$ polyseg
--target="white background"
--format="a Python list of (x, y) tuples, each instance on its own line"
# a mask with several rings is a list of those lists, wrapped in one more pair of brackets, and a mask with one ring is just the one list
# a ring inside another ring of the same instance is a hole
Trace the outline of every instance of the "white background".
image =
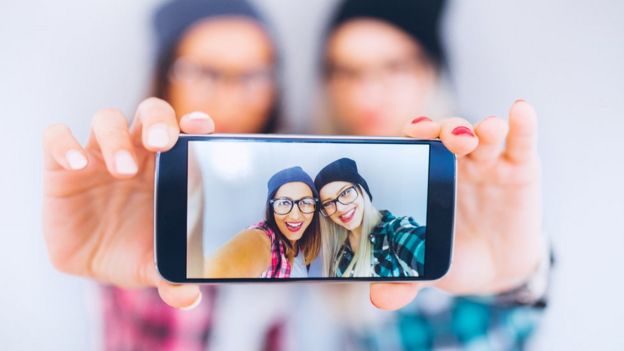
[[(622, 279), (624, 236), (621, 220), (624, 209), (622, 177), (624, 120), (622, 113), (624, 89), (624, 3), (616, 1), (507, 1), (454, 1), (448, 13), (447, 38), (458, 105), (463, 115), (475, 120), (490, 114), (504, 115), (513, 100), (520, 97), (534, 103), (541, 117), (541, 152), (544, 168), (545, 231), (554, 238), (558, 261), (551, 307), (533, 349), (577, 350), (592, 349), (616, 350), (624, 348), (620, 325), (624, 309), (624, 283)], [(3, 280), (0, 297), (0, 348), (10, 350), (84, 350), (98, 347), (97, 321), (90, 283), (55, 272), (48, 263), (41, 235), (41, 132), (51, 122), (68, 122), (82, 140), (86, 139), (90, 118), (99, 107), (117, 107), (130, 114), (147, 89), (151, 63), (149, 15), (158, 1), (133, 1), (107, 0), (54, 2), (42, 1), (0, 2), (0, 106), (3, 137), (0, 142), (0, 273)], [(277, 26), (286, 63), (286, 101), (291, 131), (306, 127), (305, 119), (313, 105), (315, 51), (322, 18), (333, 1), (329, 0), (302, 3), (283, 0), (262, 1)]]

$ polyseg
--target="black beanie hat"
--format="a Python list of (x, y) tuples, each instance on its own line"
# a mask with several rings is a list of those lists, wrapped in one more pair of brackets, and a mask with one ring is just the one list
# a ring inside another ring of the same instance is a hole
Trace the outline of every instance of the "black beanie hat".
[(269, 180), (267, 184), (267, 202), (270, 201), (281, 186), (287, 183), (296, 182), (302, 182), (309, 186), (312, 191), (314, 198), (318, 198), (318, 193), (314, 183), (309, 175), (299, 166), (295, 166), (290, 168), (284, 169), (274, 174)]
[(355, 161), (349, 158), (341, 158), (327, 165), (322, 169), (319, 172), (315, 178), (314, 183), (318, 191), (328, 183), (336, 181), (343, 181), (361, 185), (372, 200), (372, 196), (367, 183), (363, 177), (358, 172), (357, 165)]
[(326, 39), (341, 25), (350, 20), (361, 18), (369, 18), (384, 21), (400, 29), (418, 42), (432, 61), (439, 66), (445, 66), (445, 56), (440, 37), (440, 21), (445, 2), (444, 0), (345, 0), (339, 5), (330, 22), (326, 35)]
[(154, 24), (157, 42), (157, 57), (161, 57), (172, 50), (184, 32), (194, 24), (200, 20), (212, 17), (225, 16), (238, 16), (247, 17), (263, 24), (266, 23), (257, 10), (245, 0), (173, 0), (164, 4), (155, 12), (154, 19)]

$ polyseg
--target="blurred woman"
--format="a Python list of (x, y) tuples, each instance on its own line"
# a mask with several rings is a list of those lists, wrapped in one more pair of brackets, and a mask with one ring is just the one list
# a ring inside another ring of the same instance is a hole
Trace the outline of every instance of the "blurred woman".
[[(266, 22), (252, 6), (243, 0), (172, 0), (161, 6), (154, 15), (157, 55), (152, 97), (140, 103), (131, 127), (120, 111), (112, 109), (100, 110), (94, 115), (90, 140), (83, 149), (66, 126), (50, 126), (45, 135), (47, 160), (44, 175), (45, 198), (44, 224), (51, 260), (59, 269), (110, 284), (102, 289), (105, 350), (204, 350), (209, 342), (208, 337), (215, 334), (215, 287), (202, 287), (204, 300), (197, 287), (172, 285), (161, 280), (153, 265), (153, 194), (154, 152), (167, 150), (174, 144), (180, 131), (199, 134), (211, 132), (273, 133), (279, 125), (279, 104), (277, 76), (277, 53)], [(276, 322), (273, 314), (268, 314), (249, 331), (260, 336), (254, 346), (261, 348), (274, 343)], [(194, 191), (190, 201), (196, 227), (201, 227), (201, 191)], [(201, 255), (201, 235), (191, 235), (188, 247)], [(201, 190), (199, 172), (190, 172), (190, 188)], [(182, 312), (168, 305), (186, 308), (196, 306), (192, 311)], [(202, 260), (190, 269), (202, 270)]]
[[(475, 126), (461, 118), (444, 118), (452, 110), (444, 84), (446, 57), (440, 38), (440, 21), (445, 1), (405, 1), (345, 0), (339, 4), (331, 19), (325, 35), (322, 63), (329, 116), (325, 121), (334, 131), (364, 135), (408, 136), (426, 139), (438, 138), (458, 156), (457, 216), (453, 263), (448, 274), (432, 285), (447, 292), (426, 290), (419, 294), (410, 312), (398, 313), (394, 324), (386, 325), (392, 332), (379, 326), (359, 331), (363, 348), (396, 348), (396, 340), (387, 336), (398, 331), (402, 349), (460, 348), (475, 345), (487, 349), (506, 344), (505, 349), (522, 348), (535, 326), (545, 301), (543, 287), (548, 277), (549, 256), (540, 230), (539, 183), (539, 163), (535, 150), (536, 122), (534, 112), (525, 101), (513, 103), (508, 120), (493, 116), (486, 118)], [(410, 286), (397, 284), (376, 284), (371, 291), (371, 300), (378, 306), (391, 309), (402, 307), (425, 285), (416, 283)], [(360, 245), (359, 262), (369, 258)], [(471, 299), (447, 294), (474, 295)], [(523, 324), (513, 324), (510, 320), (524, 320)], [(321, 190), (321, 202), (328, 196)]]
[(205, 269), (205, 277), (216, 278), (304, 278), (308, 276), (308, 267), (318, 254), (320, 249), (320, 236), (318, 230), (318, 213), (317, 209), (318, 195), (312, 179), (301, 167), (292, 167), (277, 172), (269, 180), (267, 185), (268, 191), (265, 207), (265, 219), (253, 226), (239, 233), (206, 260)]

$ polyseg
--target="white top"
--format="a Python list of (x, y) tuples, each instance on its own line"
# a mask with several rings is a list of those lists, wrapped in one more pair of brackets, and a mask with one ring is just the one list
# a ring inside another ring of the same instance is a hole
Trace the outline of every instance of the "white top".
[(307, 278), (308, 274), (306, 266), (304, 260), (304, 254), (300, 251), (299, 253), (294, 259), (292, 264), (290, 277), (293, 278)]

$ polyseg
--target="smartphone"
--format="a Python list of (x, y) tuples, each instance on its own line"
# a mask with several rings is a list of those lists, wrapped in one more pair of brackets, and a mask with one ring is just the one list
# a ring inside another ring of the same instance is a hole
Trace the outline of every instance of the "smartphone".
[(171, 282), (184, 283), (271, 282), (302, 281), (401, 281), (434, 280), (443, 276), (449, 269), (453, 239), (456, 183), (456, 158), (440, 141), (379, 137), (236, 134), (214, 134), (210, 135), (182, 135), (171, 150), (156, 155), (154, 224), (155, 262), (162, 277)]

